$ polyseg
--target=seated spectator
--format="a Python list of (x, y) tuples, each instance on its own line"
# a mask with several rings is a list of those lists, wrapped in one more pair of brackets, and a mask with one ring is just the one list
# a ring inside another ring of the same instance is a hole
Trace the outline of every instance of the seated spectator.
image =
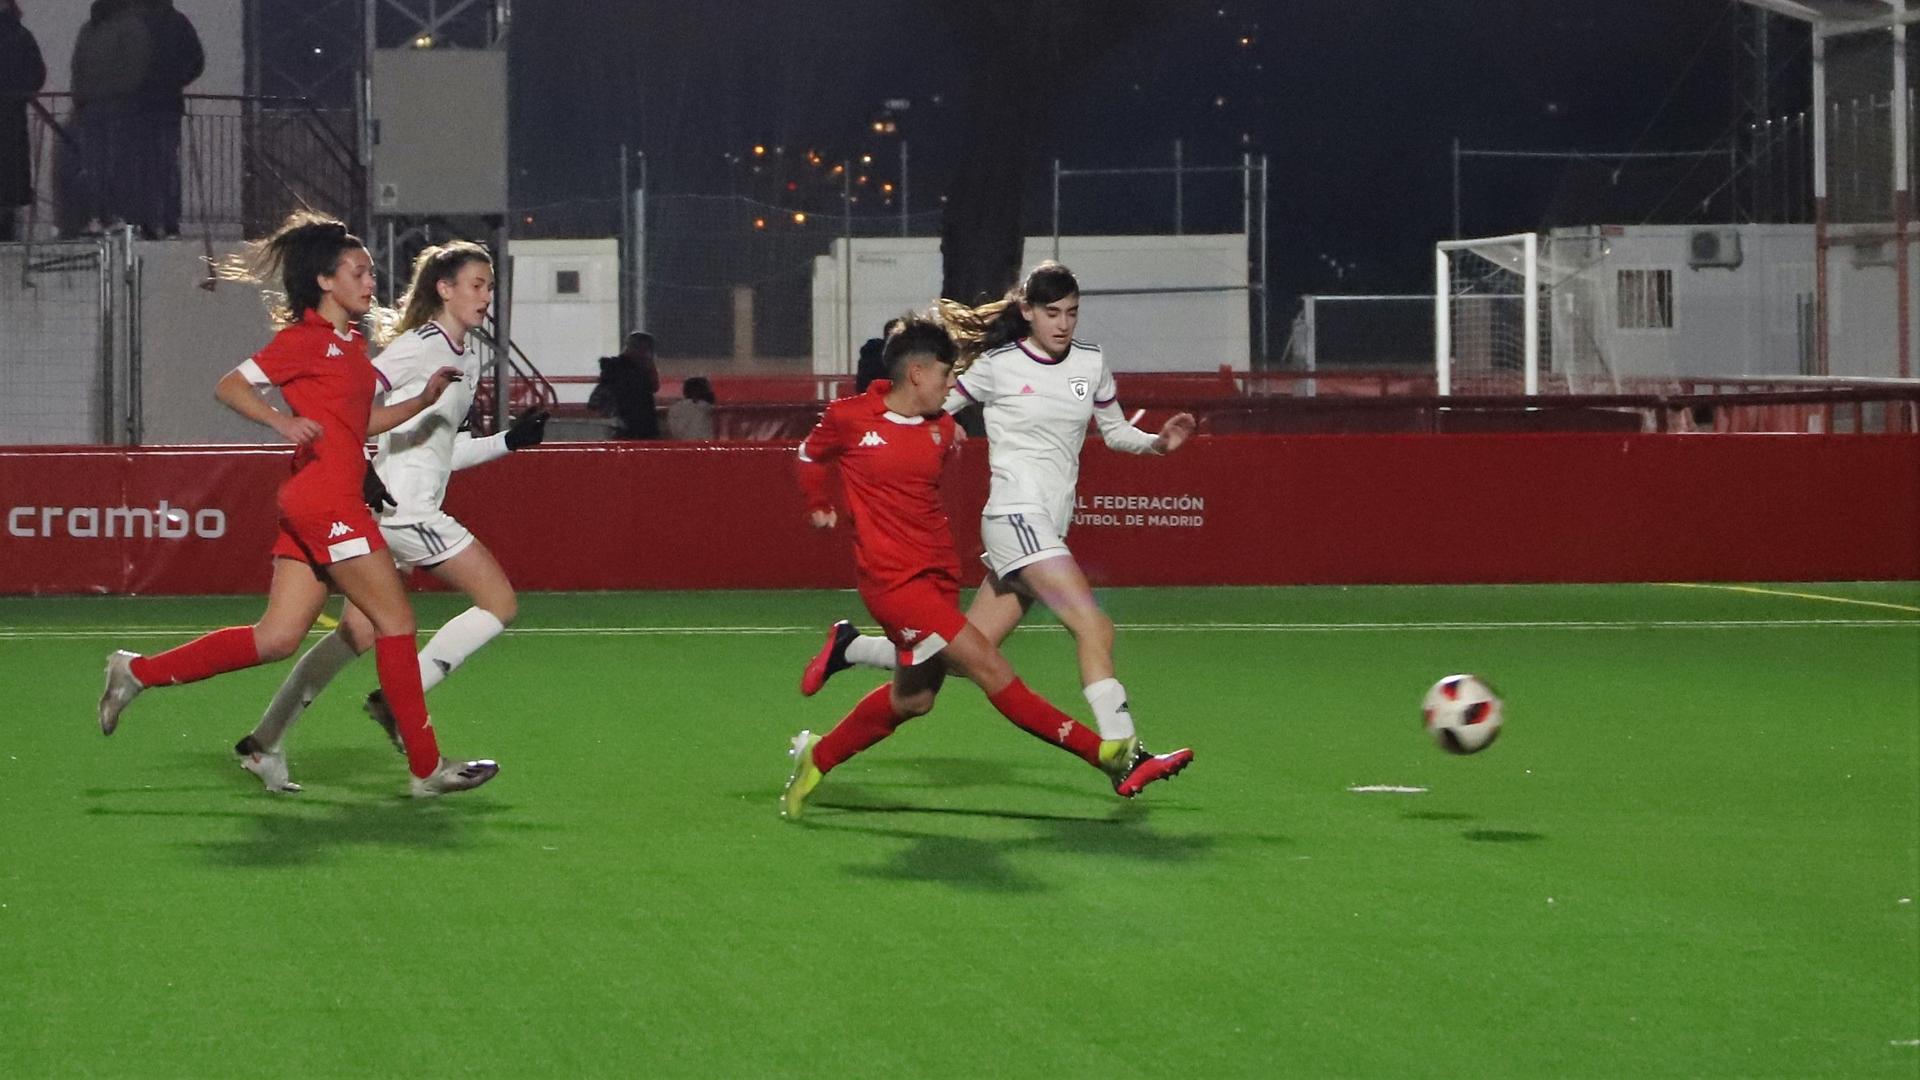
[(681, 399), (673, 403), (666, 411), (667, 439), (686, 441), (712, 441), (715, 436), (713, 409), (716, 399), (709, 380), (703, 377), (691, 377), (683, 382)]

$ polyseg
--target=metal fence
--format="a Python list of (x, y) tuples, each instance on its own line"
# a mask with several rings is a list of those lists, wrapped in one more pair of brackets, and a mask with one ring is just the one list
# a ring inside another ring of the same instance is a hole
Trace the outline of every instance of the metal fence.
[[(103, 118), (97, 110), (76, 110), (70, 95), (46, 94), (34, 99), (29, 110), (29, 158), (36, 199), (26, 212), (27, 235), (38, 240), (98, 233), (121, 221), (145, 227), (148, 232), (233, 237), (264, 235), (293, 209), (308, 208), (355, 222), (364, 219), (366, 187), (351, 110), (323, 110), (302, 99), (207, 95), (188, 96), (176, 153), (162, 137), (166, 118), (113, 115)], [(160, 221), (136, 221), (130, 208), (158, 201), (177, 202), (177, 216), (162, 212)]]
[(81, 241), (0, 244), (0, 378), (0, 445), (109, 443), (121, 441), (135, 388), (129, 376), (136, 308), (126, 252), (125, 233), (115, 237)]

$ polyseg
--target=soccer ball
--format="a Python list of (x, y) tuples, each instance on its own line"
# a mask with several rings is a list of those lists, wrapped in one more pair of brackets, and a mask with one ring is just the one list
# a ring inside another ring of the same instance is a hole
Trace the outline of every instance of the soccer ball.
[(1473, 754), (1490, 746), (1498, 736), (1502, 722), (1502, 700), (1484, 680), (1472, 674), (1457, 674), (1444, 677), (1427, 692), (1423, 705), (1424, 726), (1442, 749), (1455, 754)]

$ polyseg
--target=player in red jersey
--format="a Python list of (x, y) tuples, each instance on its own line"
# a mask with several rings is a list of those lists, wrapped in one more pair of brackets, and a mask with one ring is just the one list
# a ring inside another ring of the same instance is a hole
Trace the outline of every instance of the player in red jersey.
[[(373, 263), (363, 244), (338, 221), (301, 212), (229, 269), (229, 276), (262, 282), (280, 276), (286, 306), (274, 314), (282, 328), (261, 352), (220, 379), (216, 398), (246, 418), (271, 428), (296, 445), (291, 475), (278, 490), (279, 529), (266, 611), (255, 625), (221, 629), (153, 657), (120, 650), (110, 655), (97, 715), (102, 733), (112, 735), (129, 702), (145, 688), (191, 682), (291, 656), (321, 611), (332, 588), (338, 588), (373, 623), (379, 680), (402, 731), (415, 796), (430, 796), (477, 787), (499, 771), (492, 761), (460, 761), (441, 757), (425, 707), (415, 649), (415, 623), (404, 585), (362, 494), (367, 464), (363, 447), (369, 434), (384, 432), (430, 406), (460, 373), (451, 366), (436, 373), (417, 397), (389, 405), (375, 404), (379, 381), (355, 324), (371, 309), (374, 289)], [(277, 386), (291, 411), (281, 412), (262, 398), (260, 388)], [(244, 739), (236, 749), (244, 758), (254, 751)]]
[(804, 730), (792, 740), (793, 769), (783, 795), (782, 816), (799, 818), (806, 799), (827, 772), (891, 734), (902, 722), (929, 712), (949, 670), (978, 684), (993, 706), (1016, 725), (1100, 768), (1132, 791), (1178, 770), (1163, 759), (1132, 756), (1130, 739), (1104, 742), (1093, 732), (1027, 688), (995, 646), (968, 622), (958, 606), (959, 564), (939, 492), (942, 472), (955, 444), (955, 423), (941, 408), (951, 387), (958, 348), (940, 321), (915, 316), (889, 337), (883, 355), (891, 378), (873, 382), (863, 395), (833, 401), (800, 448), (799, 480), (807, 496), (810, 521), (817, 528), (833, 528), (839, 517), (829, 492), (827, 463), (837, 461), (854, 530), (859, 595), (898, 652), (899, 662), (890, 682), (873, 690), (824, 737)]

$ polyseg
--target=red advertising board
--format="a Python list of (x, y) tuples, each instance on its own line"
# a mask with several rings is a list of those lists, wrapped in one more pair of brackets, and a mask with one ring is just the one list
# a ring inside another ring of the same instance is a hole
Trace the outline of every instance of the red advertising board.
[[(1071, 545), (1095, 582), (1110, 585), (1920, 579), (1920, 436), (1461, 434), (1452, 435), (1205, 437), (1167, 459), (1126, 457), (1089, 445)], [(547, 445), (456, 476), (447, 506), (490, 546), (521, 589), (850, 587), (853, 579), (849, 533), (808, 529), (785, 445)], [(263, 591), (274, 524), (273, 491), (288, 469), (289, 452), (262, 448), (178, 447), (134, 450), (35, 448), (0, 449), (0, 593), (198, 593)], [(966, 445), (946, 484), (957, 542), (968, 565), (980, 549), (976, 513), (986, 494), (985, 445)]]

